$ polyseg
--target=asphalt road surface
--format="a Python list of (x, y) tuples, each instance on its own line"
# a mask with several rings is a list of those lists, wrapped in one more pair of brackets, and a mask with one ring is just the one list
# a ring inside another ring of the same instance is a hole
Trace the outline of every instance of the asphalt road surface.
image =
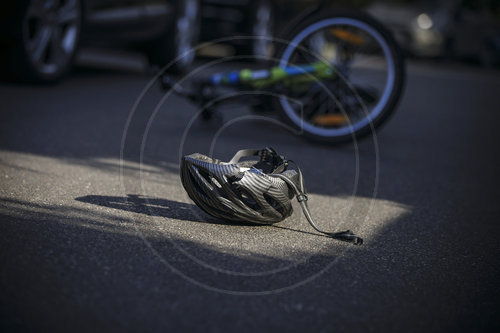
[[(333, 147), (309, 143), (270, 121), (271, 113), (255, 115), (246, 107), (230, 107), (222, 112), (223, 119), (205, 123), (195, 118), (196, 108), (178, 97), (165, 98), (155, 85), (141, 95), (152, 77), (124, 71), (80, 70), (58, 85), (40, 86), (1, 83), (0, 150), (0, 318), (3, 331), (162, 331), (245, 332), (250, 331), (347, 332), (370, 331), (499, 331), (499, 226), (499, 71), (464, 67), (410, 64), (405, 96), (395, 116), (377, 135), (359, 143)], [(207, 216), (191, 202), (182, 188), (178, 174), (179, 156), (197, 151), (228, 160), (237, 149), (270, 146), (297, 162), (304, 172), (312, 213), (323, 229), (352, 230), (364, 237), (365, 245), (358, 247), (315, 234), (295, 204), (295, 215), (274, 226), (235, 225)]]

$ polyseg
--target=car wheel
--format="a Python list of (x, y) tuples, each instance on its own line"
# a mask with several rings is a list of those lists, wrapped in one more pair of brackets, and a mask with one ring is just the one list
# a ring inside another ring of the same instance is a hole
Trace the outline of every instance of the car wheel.
[(14, 30), (16, 37), (15, 45), (11, 57), (11, 73), (15, 80), (45, 82), (53, 82), (64, 76), (71, 67), (78, 45), (81, 29), (82, 9), (80, 0), (29, 0), (17, 12), (19, 16), (15, 23)]
[(186, 71), (190, 68), (194, 61), (195, 53), (193, 49), (197, 44), (199, 35), (200, 19), (200, 5), (199, 0), (177, 0), (174, 5), (175, 12), (166, 32), (156, 41), (151, 45), (150, 58), (151, 62), (158, 65), (163, 66), (167, 65), (174, 61), (168, 69), (171, 72), (181, 73)]

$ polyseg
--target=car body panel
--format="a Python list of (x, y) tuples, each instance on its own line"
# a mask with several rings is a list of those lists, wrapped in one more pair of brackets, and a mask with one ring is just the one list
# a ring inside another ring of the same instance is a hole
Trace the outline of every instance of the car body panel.
[(131, 0), (108, 0), (104, 1), (90, 0), (84, 0), (84, 7), (85, 5), (83, 40), (85, 42), (104, 40), (113, 44), (122, 43), (146, 42), (155, 39), (165, 32), (172, 17), (174, 9), (171, 1), (163, 0), (151, 0), (147, 1)]

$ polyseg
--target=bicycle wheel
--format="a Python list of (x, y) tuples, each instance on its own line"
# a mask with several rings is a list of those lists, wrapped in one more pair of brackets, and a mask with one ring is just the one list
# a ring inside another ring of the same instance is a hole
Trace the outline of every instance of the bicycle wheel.
[(364, 13), (347, 11), (328, 11), (306, 19), (281, 39), (287, 41), (278, 51), (276, 56), (280, 67), (285, 68), (320, 62), (331, 67), (333, 75), (329, 77), (322, 76), (312, 80), (303, 80), (299, 84), (283, 87), (281, 98), (275, 99), (278, 109), (283, 117), (292, 125), (302, 131), (305, 137), (316, 141), (330, 143), (342, 143), (366, 136), (387, 120), (394, 110), (402, 94), (405, 78), (404, 60), (392, 35), (383, 25)]

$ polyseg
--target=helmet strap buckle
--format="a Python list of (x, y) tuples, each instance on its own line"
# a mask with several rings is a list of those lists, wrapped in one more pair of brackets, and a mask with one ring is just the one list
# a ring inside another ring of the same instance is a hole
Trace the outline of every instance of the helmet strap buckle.
[(299, 203), (302, 202), (309, 200), (308, 199), (307, 195), (303, 193), (299, 193), (301, 194), (296, 195), (297, 200)]

